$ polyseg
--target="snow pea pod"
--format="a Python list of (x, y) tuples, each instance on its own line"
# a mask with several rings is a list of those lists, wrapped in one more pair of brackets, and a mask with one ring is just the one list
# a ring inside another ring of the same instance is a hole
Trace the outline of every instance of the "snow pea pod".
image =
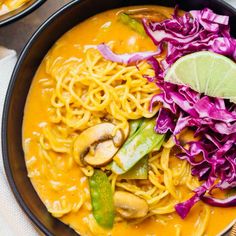
[(144, 121), (144, 119), (140, 118), (142, 119), (135, 120), (131, 120), (129, 123), (130, 127), (130, 131), (128, 139), (130, 139), (136, 132), (141, 126)]
[(98, 224), (105, 228), (112, 228), (113, 226), (115, 214), (113, 199), (113, 195), (111, 185), (107, 176), (103, 171), (99, 170), (95, 170), (93, 175), (89, 179), (89, 183), (91, 199), (94, 218), (95, 218)]
[(146, 119), (135, 133), (134, 135), (129, 138), (128, 139), (117, 153), (113, 159), (112, 168), (111, 168), (113, 172), (119, 175), (126, 173), (129, 170), (141, 159), (155, 148), (155, 150), (159, 150), (161, 147), (165, 137), (165, 135), (157, 134), (154, 129), (155, 125), (155, 119)]
[(140, 22), (134, 19), (127, 14), (125, 13), (120, 13), (119, 16), (119, 20), (124, 24), (130, 27), (130, 28), (138, 33), (143, 36), (147, 36), (143, 26)]
[(226, 197), (230, 197), (236, 195), (236, 188), (231, 188), (233, 189), (230, 189), (225, 193)]
[(148, 179), (148, 156), (145, 156), (128, 171), (125, 173), (119, 176), (122, 179)]

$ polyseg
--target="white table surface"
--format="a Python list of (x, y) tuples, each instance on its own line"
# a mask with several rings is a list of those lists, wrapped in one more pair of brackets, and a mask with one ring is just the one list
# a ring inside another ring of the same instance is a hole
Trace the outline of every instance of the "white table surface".
[(236, 8), (236, 0), (224, 0), (229, 3)]

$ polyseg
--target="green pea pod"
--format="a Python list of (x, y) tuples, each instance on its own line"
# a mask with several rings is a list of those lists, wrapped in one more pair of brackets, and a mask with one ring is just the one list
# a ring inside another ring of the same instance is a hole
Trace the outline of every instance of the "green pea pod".
[(131, 120), (129, 123), (130, 127), (129, 138), (127, 139), (130, 139), (136, 132), (140, 127), (144, 121), (145, 120), (141, 118), (142, 119), (135, 120)]
[(229, 197), (236, 195), (236, 188), (231, 188), (233, 189), (229, 189), (225, 194), (228, 198)]
[[(143, 124), (144, 120), (142, 117), (141, 119), (133, 120), (132, 119), (129, 123), (130, 130), (129, 135), (125, 143), (127, 144), (128, 143), (132, 140), (133, 135), (135, 135), (137, 131), (138, 131), (142, 124)], [(114, 168), (115, 166), (118, 172), (118, 170), (122, 171), (119, 167), (113, 164), (114, 162), (114, 161), (112, 162), (107, 165), (108, 169), (110, 169), (111, 170), (113, 165)]]
[(93, 175), (89, 179), (89, 183), (91, 199), (93, 212), (94, 217), (99, 225), (105, 228), (112, 228), (113, 226), (115, 214), (113, 199), (113, 195), (111, 185), (107, 176), (104, 172), (99, 170), (95, 170)]
[(147, 36), (143, 26), (140, 22), (134, 19), (127, 14), (125, 13), (120, 13), (119, 16), (119, 20), (124, 24), (130, 27), (130, 28), (138, 33), (143, 36)]
[(161, 135), (156, 133), (154, 129), (155, 123), (155, 119), (146, 119), (142, 124), (140, 127), (131, 138), (127, 140), (118, 152), (113, 159), (112, 168), (111, 168), (113, 172), (119, 175), (126, 173), (129, 170), (140, 160), (146, 155), (152, 151), (155, 147), (155, 150), (159, 150), (161, 147), (165, 137), (165, 135)]
[(122, 179), (147, 179), (148, 177), (148, 158), (149, 157), (145, 156), (128, 171), (125, 173), (119, 176)]

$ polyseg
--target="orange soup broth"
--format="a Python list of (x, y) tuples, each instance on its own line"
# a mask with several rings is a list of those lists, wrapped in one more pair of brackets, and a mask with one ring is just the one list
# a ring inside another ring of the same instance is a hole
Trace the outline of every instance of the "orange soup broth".
[[(49, 116), (50, 102), (50, 98), (52, 94), (53, 88), (46, 88), (42, 85), (45, 81), (52, 82), (52, 78), (46, 73), (46, 59), (44, 59), (41, 64), (33, 80), (25, 108), (23, 130), (23, 144), (28, 172), (33, 185), (41, 199), (47, 207), (53, 206), (58, 199), (64, 199), (75, 204), (78, 200), (78, 196), (83, 196), (90, 205), (89, 191), (87, 179), (82, 173), (79, 167), (74, 163), (72, 169), (67, 169), (65, 161), (66, 155), (55, 154), (53, 157), (55, 167), (60, 174), (57, 174), (56, 181), (64, 183), (62, 188), (55, 189), (50, 182), (55, 180), (50, 177), (53, 176), (53, 167), (44, 162), (40, 157), (39, 141), (39, 137), (42, 132), (42, 128), (46, 123), (50, 123)], [(73, 58), (83, 59), (84, 55), (84, 48), (104, 43), (112, 42), (114, 46), (113, 48), (116, 52), (120, 53), (140, 51), (155, 50), (155, 46), (149, 38), (140, 35), (132, 30), (128, 27), (117, 20), (117, 14), (126, 8), (117, 9), (102, 13), (90, 18), (72, 29), (60, 38), (49, 52), (47, 56), (54, 58), (62, 57), (66, 60)], [(155, 221), (149, 219), (138, 225), (126, 223), (116, 223), (111, 232), (113, 236), (134, 235), (176, 235), (178, 230), (181, 229), (181, 235), (191, 236), (199, 224), (199, 216), (201, 215), (203, 203), (201, 202), (195, 205), (184, 221), (175, 213), (158, 217)], [(205, 235), (212, 236), (216, 235), (235, 219), (236, 213), (236, 208), (219, 208), (211, 207), (211, 216), (207, 226)], [(92, 235), (88, 225), (88, 217), (92, 210), (83, 205), (81, 209), (76, 213), (70, 212), (59, 219), (83, 235)], [(151, 8), (160, 11), (169, 17), (173, 13), (173, 9), (169, 8), (149, 6), (139, 7), (140, 8)], [(94, 235), (105, 234), (102, 230), (100, 234), (98, 230)], [(137, 9), (137, 7), (130, 7), (129, 10)], [(34, 163), (29, 165), (30, 161)], [(176, 160), (176, 165), (179, 160)]]

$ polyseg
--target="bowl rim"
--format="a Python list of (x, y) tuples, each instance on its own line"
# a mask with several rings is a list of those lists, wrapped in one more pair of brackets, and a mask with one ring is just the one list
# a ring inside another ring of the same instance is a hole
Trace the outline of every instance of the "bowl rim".
[[(47, 1), (48, 0), (36, 0), (30, 5), (21, 11), (15, 14), (13, 13), (16, 11), (22, 7), (23, 7), (23, 5), (17, 9), (16, 9), (5, 14), (1, 15), (2, 17), (6, 16), (6, 19), (0, 20), (0, 27), (7, 25), (16, 21), (31, 13), (32, 12), (42, 5), (43, 3)], [(8, 14), (9, 16), (8, 18), (7, 16)]]
[[(41, 32), (52, 22), (65, 11), (73, 6), (87, 0), (73, 0), (60, 8), (41, 24), (33, 34), (28, 41), (21, 52), (14, 68), (12, 75), (10, 79), (5, 98), (2, 115), (2, 128), (1, 132), (2, 152), (3, 163), (5, 171), (6, 176), (11, 189), (17, 202), (24, 212), (39, 230), (47, 236), (54, 236), (52, 232), (44, 226), (44, 224), (33, 214), (31, 210), (27, 205), (22, 198), (14, 181), (13, 175), (11, 170), (8, 156), (7, 137), (7, 128), (9, 112), (10, 103), (13, 92), (14, 87), (17, 77), (21, 65), (28, 53), (28, 52), (33, 44), (37, 39)], [(213, 0), (220, 5), (224, 6), (226, 8), (236, 16), (236, 9), (231, 5), (223, 0)], [(42, 4), (45, 0), (40, 0), (38, 4)], [(225, 228), (224, 233), (229, 232)], [(0, 24), (1, 27), (1, 21)]]

